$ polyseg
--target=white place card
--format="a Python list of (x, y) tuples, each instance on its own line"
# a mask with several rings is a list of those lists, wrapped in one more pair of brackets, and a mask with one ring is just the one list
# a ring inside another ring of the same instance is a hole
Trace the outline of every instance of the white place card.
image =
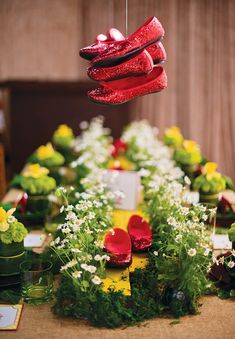
[(227, 234), (216, 234), (211, 237), (212, 238), (213, 246), (214, 250), (228, 250), (232, 249), (232, 243), (229, 239)]
[(31, 232), (25, 237), (24, 242), (24, 247), (28, 248), (37, 247), (41, 247), (45, 241), (46, 239), (46, 234), (44, 233), (31, 233)]
[(140, 178), (137, 172), (133, 171), (126, 171), (108, 170), (104, 176), (104, 180), (112, 192), (116, 192), (118, 191), (123, 194), (116, 200), (115, 208), (123, 210), (136, 210), (138, 206), (140, 193)]
[(22, 310), (22, 306), (21, 304), (13, 305), (0, 304), (0, 330), (16, 330), (18, 326)]

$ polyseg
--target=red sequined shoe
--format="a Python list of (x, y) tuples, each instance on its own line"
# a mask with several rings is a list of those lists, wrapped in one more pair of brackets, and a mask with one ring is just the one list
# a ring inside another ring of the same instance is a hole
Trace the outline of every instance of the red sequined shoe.
[(133, 251), (137, 252), (141, 252), (146, 250), (151, 246), (152, 242), (152, 232), (150, 224), (145, 221), (141, 216), (137, 215), (132, 215), (129, 220), (128, 225), (128, 232), (130, 236), (132, 243), (132, 247)]
[(125, 39), (121, 32), (118, 30), (114, 28), (110, 28), (107, 33), (107, 35), (101, 34), (97, 35), (96, 40), (95, 38), (95, 43), (89, 46), (80, 49), (79, 54), (81, 57), (87, 60), (91, 60), (98, 56), (102, 53), (107, 49), (113, 46), (114, 41), (118, 42)]
[(113, 42), (113, 45), (111, 45), (103, 52), (93, 60), (94, 66), (101, 67), (108, 67), (113, 66), (118, 63), (120, 63), (127, 58), (129, 58), (137, 54), (142, 50), (151, 44), (155, 42), (159, 41), (164, 34), (164, 30), (161, 24), (156, 17), (152, 17), (143, 24), (136, 32), (129, 36), (126, 40)]
[(131, 240), (129, 235), (127, 232), (120, 228), (115, 227), (106, 234), (104, 241), (104, 248), (110, 255), (110, 260), (107, 262), (108, 266), (121, 267), (127, 267), (131, 265), (132, 259)]
[(149, 53), (153, 60), (153, 63), (156, 64), (163, 63), (166, 59), (167, 55), (163, 45), (161, 42), (157, 42), (157, 43), (152, 44), (146, 48), (146, 51)]
[(123, 78), (123, 79), (100, 83), (101, 86), (95, 89), (88, 91), (88, 97), (93, 101), (99, 103), (115, 105), (116, 104), (121, 104), (128, 101), (132, 100), (136, 97), (156, 92), (158, 92), (167, 87), (167, 78), (166, 74), (164, 70), (161, 66), (155, 66), (153, 70), (150, 74), (142, 76), (134, 77)]
[(107, 33), (107, 36), (108, 40), (118, 41), (125, 40), (125, 38), (119, 30), (115, 28), (110, 28)]
[(111, 67), (99, 68), (92, 66), (88, 68), (87, 73), (90, 78), (94, 80), (101, 81), (107, 81), (116, 79), (120, 79), (124, 77), (127, 77), (148, 74), (153, 70), (153, 61), (149, 53), (144, 49), (140, 54), (124, 62), (119, 65)]

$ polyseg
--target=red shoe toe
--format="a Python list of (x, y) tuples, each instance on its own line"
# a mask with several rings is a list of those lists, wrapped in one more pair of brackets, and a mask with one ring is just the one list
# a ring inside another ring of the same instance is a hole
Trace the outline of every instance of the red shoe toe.
[(116, 104), (121, 104), (128, 101), (132, 100), (136, 97), (156, 92), (158, 92), (167, 87), (167, 78), (166, 74), (164, 70), (161, 66), (155, 66), (152, 72), (147, 75), (135, 77), (129, 77), (117, 80), (106, 82), (101, 82), (99, 87), (93, 90), (88, 91), (88, 95), (91, 100), (98, 103), (115, 105)]
[(149, 53), (144, 50), (139, 54), (135, 57), (124, 62), (118, 65), (112, 67), (100, 68), (94, 67), (92, 66), (88, 68), (87, 73), (90, 78), (94, 80), (101, 81), (106, 81), (116, 79), (120, 79), (124, 77), (127, 77), (140, 75), (147, 74), (152, 71), (153, 67), (153, 62), (151, 57)]
[(115, 63), (130, 57), (139, 52), (151, 44), (155, 42), (159, 41), (164, 34), (164, 30), (161, 24), (156, 17), (152, 17), (143, 24), (136, 32), (131, 35), (125, 40), (119, 41), (115, 41), (113, 46), (108, 48), (93, 60), (94, 66), (103, 67), (112, 67)]
[(130, 266), (132, 260), (131, 243), (130, 237), (128, 233), (122, 229), (116, 227), (109, 231), (105, 237), (104, 244), (104, 248), (111, 256), (110, 255), (110, 260), (107, 262), (109, 266), (126, 267)]
[(133, 251), (134, 251), (138, 252), (147, 250), (151, 245), (152, 243), (152, 232), (150, 224), (145, 221), (142, 217), (137, 215), (133, 215), (129, 220), (128, 225), (128, 232), (131, 238)]

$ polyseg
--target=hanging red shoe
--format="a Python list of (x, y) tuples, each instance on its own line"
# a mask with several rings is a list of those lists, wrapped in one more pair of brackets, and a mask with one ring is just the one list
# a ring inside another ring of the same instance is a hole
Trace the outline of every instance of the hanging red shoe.
[(127, 232), (120, 228), (115, 227), (106, 234), (104, 241), (104, 248), (107, 252), (111, 254), (110, 258), (111, 259), (107, 262), (109, 266), (123, 267), (127, 267), (130, 266), (132, 260), (131, 247), (131, 240), (129, 235)]
[(153, 61), (149, 53), (144, 49), (140, 54), (118, 65), (112, 67), (98, 68), (92, 66), (88, 68), (87, 73), (90, 78), (94, 80), (101, 81), (107, 81), (116, 79), (120, 79), (126, 77), (142, 75), (150, 73), (153, 69)]
[(153, 61), (154, 64), (158, 64), (163, 62), (165, 61), (167, 56), (163, 45), (159, 40), (159, 42), (149, 45), (146, 49), (146, 50), (150, 55), (152, 57)]
[(161, 24), (156, 17), (152, 17), (144, 23), (136, 32), (131, 35), (125, 40), (113, 42), (113, 45), (111, 45), (102, 53), (93, 60), (94, 66), (101, 67), (110, 67), (114, 65), (118, 62), (121, 62), (127, 58), (131, 57), (138, 53), (145, 48), (151, 44), (160, 40), (163, 35), (164, 37), (164, 30)]
[(121, 32), (118, 30), (114, 28), (110, 28), (107, 33), (107, 35), (101, 34), (98, 35), (95, 40), (95, 43), (89, 46), (80, 49), (79, 54), (81, 57), (87, 60), (91, 60), (98, 56), (102, 53), (107, 49), (113, 46), (113, 44), (116, 40), (118, 42), (125, 39)]
[(129, 220), (128, 225), (128, 232), (130, 236), (132, 243), (132, 247), (133, 251), (137, 252), (141, 252), (147, 250), (152, 244), (152, 232), (150, 224), (145, 221), (141, 216), (137, 215), (132, 215)]
[(166, 74), (164, 70), (161, 66), (155, 66), (153, 70), (150, 74), (142, 76), (125, 78), (118, 80), (111, 81), (107, 82), (101, 82), (100, 84), (101, 86), (95, 89), (88, 91), (88, 95), (91, 100), (98, 103), (109, 104), (114, 105), (123, 103), (131, 100), (136, 97), (156, 92), (158, 92), (167, 87), (167, 78)]

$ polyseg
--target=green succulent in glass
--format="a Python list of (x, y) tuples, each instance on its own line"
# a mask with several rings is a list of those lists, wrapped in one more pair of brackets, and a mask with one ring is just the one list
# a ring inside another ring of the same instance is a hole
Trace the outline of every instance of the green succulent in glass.
[(177, 147), (182, 145), (183, 141), (184, 140), (179, 128), (175, 126), (173, 126), (171, 127), (166, 129), (164, 133), (163, 140), (164, 144), (170, 146)]

